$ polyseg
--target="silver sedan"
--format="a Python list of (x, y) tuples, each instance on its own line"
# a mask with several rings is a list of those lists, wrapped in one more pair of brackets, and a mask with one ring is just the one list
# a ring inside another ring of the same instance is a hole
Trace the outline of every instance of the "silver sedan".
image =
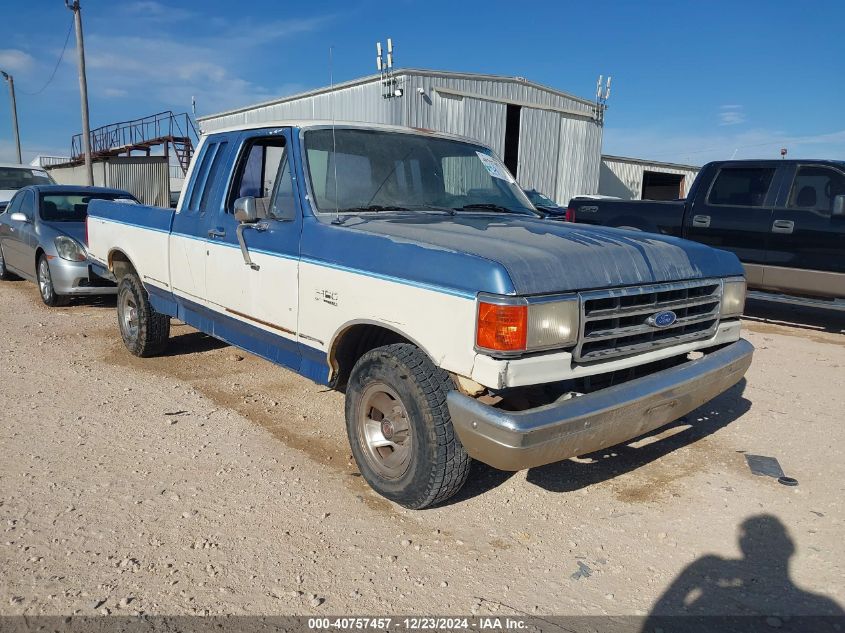
[(65, 305), (71, 296), (115, 294), (117, 289), (112, 281), (100, 275), (89, 260), (86, 248), (85, 224), (88, 202), (93, 199), (122, 200), (134, 205), (138, 201), (125, 191), (94, 187), (79, 187), (55, 185), (37, 185), (20, 189), (0, 216), (0, 280), (9, 279), (16, 275), (37, 282), (42, 300), (48, 306)]

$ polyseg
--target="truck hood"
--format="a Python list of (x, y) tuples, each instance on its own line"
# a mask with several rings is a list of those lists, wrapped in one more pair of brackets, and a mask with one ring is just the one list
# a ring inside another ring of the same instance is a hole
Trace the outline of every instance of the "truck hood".
[[(348, 227), (433, 249), (470, 254), (500, 264), (507, 272), (518, 295), (542, 294), (703, 278), (742, 275), (743, 269), (738, 259), (731, 253), (686, 240), (635, 231), (589, 226), (518, 216), (462, 214), (452, 217), (419, 214), (412, 217), (357, 218), (346, 222)], [(459, 277), (461, 271), (450, 271)]]

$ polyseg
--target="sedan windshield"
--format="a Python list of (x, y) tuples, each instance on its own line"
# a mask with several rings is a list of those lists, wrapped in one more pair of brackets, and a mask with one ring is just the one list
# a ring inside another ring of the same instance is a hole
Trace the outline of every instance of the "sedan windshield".
[(558, 205), (552, 200), (548, 197), (534, 190), (525, 192), (530, 201), (535, 205), (539, 206), (548, 207), (557, 207)]
[(88, 194), (83, 195), (75, 193), (71, 194), (53, 193), (41, 195), (40, 216), (44, 222), (84, 222), (87, 216), (88, 203), (93, 199), (112, 200), (119, 200), (135, 204), (136, 200), (127, 194), (104, 193)]
[(530, 203), (503, 164), (485, 148), (465, 142), (409, 133), (340, 128), (310, 130), (304, 136), (314, 202), (319, 212), (376, 213), (387, 211), (503, 213), (536, 214)]
[(32, 185), (43, 185), (53, 184), (52, 180), (46, 172), (38, 169), (19, 167), (0, 167), (0, 190), (15, 190)]

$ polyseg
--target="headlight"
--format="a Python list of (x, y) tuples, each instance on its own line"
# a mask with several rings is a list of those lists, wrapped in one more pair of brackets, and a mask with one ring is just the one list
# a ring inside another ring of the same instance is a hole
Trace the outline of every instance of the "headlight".
[(723, 288), (721, 308), (721, 318), (738, 317), (743, 313), (746, 294), (746, 280), (733, 278), (723, 280)]
[(482, 296), (479, 301), (476, 335), (476, 347), (480, 350), (502, 352), (521, 352), (560, 348), (577, 343), (579, 323), (579, 303), (577, 297), (573, 297), (533, 300), (514, 298)]
[(77, 241), (65, 236), (58, 236), (54, 242), (58, 255), (63, 259), (73, 261), (85, 261), (87, 257), (83, 248)]

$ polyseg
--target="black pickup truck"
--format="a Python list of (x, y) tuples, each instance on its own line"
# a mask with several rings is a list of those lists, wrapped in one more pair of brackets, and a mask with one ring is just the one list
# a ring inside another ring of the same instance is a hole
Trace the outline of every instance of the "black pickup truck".
[(792, 303), (813, 303), (820, 298), (827, 306), (845, 309), (845, 287), (845, 161), (801, 160), (740, 160), (709, 163), (703, 167), (684, 200), (662, 202), (575, 198), (569, 202), (568, 214), (575, 222), (633, 229), (685, 238), (734, 252), (744, 265), (749, 287), (766, 293), (749, 295)]

